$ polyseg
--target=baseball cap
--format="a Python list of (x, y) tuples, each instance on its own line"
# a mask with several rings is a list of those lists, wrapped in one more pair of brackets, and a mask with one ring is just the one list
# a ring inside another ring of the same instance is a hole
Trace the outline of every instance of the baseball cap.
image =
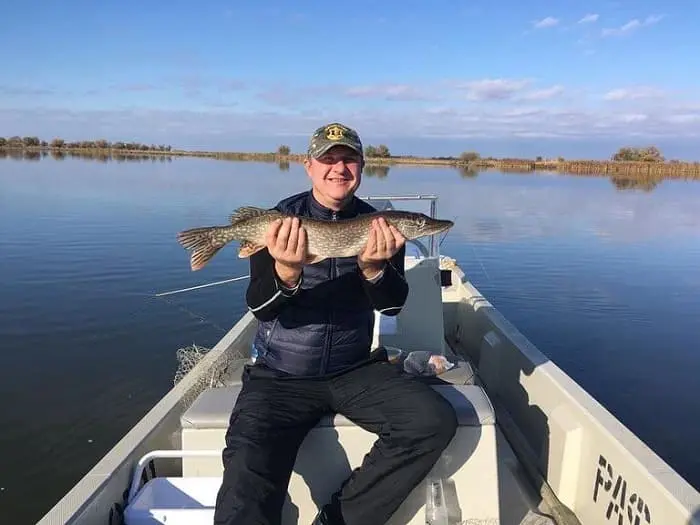
[(343, 145), (351, 148), (361, 155), (363, 155), (363, 147), (358, 133), (354, 130), (340, 123), (334, 122), (318, 128), (311, 137), (308, 149), (308, 154), (315, 158), (319, 157), (331, 148), (338, 145)]

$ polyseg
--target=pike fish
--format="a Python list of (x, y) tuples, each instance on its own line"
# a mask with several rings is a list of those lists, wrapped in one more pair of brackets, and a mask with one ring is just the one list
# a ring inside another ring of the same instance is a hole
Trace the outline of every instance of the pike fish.
[[(434, 219), (422, 213), (387, 210), (360, 215), (351, 219), (327, 220), (299, 216), (300, 226), (305, 228), (307, 235), (307, 249), (311, 259), (309, 264), (315, 264), (328, 258), (358, 256), (364, 248), (368, 240), (372, 220), (381, 217), (391, 224), (408, 240), (436, 234), (446, 231), (454, 225), (453, 221)], [(270, 224), (275, 220), (293, 216), (279, 211), (249, 206), (237, 208), (229, 217), (229, 224), (225, 225), (193, 228), (177, 233), (177, 241), (191, 253), (190, 258), (191, 271), (201, 270), (218, 251), (232, 241), (239, 241), (238, 257), (244, 258), (249, 257), (266, 247), (265, 236)]]

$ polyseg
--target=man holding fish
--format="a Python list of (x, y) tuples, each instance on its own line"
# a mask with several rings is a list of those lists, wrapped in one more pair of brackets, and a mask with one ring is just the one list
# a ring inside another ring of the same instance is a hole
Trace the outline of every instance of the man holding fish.
[[(216, 505), (215, 525), (279, 524), (296, 453), (307, 434), (325, 414), (338, 412), (379, 437), (359, 469), (354, 470), (310, 525), (383, 525), (436, 462), (456, 431), (456, 417), (450, 404), (426, 384), (412, 379), (386, 361), (370, 356), (374, 309), (391, 316), (399, 314), (409, 291), (403, 274), (406, 238), (426, 226), (426, 216), (412, 217), (413, 224), (396, 227), (388, 215), (371, 215), (377, 211), (356, 196), (364, 164), (362, 144), (357, 132), (337, 122), (317, 129), (310, 141), (305, 167), (311, 182), (311, 190), (281, 200), (256, 241), (243, 241), (240, 251), (250, 258), (251, 280), (245, 296), (249, 307), (259, 321), (254, 343), (258, 358), (244, 370), (242, 388), (232, 413), (223, 454), (224, 474)], [(264, 212), (247, 209), (232, 218), (232, 223)], [(349, 229), (330, 235), (338, 220)], [(348, 230), (363, 230), (358, 242)]]

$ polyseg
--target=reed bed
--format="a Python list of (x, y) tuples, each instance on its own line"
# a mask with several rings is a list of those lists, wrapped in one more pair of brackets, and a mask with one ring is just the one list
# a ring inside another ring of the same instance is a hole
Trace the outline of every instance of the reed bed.
[(600, 175), (607, 176), (617, 174), (640, 176), (654, 176), (667, 178), (700, 179), (700, 162), (681, 162), (677, 161), (663, 162), (604, 161), (592, 160), (562, 161), (533, 161), (517, 159), (500, 159), (496, 160), (477, 160), (468, 164), (477, 169), (496, 169), (505, 172), (553, 171), (571, 174)]

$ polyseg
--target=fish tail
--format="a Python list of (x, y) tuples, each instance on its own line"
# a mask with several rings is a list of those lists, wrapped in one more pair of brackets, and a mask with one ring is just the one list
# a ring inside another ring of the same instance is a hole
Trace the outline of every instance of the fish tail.
[(216, 231), (217, 227), (200, 227), (186, 230), (178, 233), (177, 238), (178, 242), (185, 248), (191, 251), (190, 261), (192, 270), (196, 271), (204, 267), (212, 258), (224, 245), (215, 241), (213, 233)]

